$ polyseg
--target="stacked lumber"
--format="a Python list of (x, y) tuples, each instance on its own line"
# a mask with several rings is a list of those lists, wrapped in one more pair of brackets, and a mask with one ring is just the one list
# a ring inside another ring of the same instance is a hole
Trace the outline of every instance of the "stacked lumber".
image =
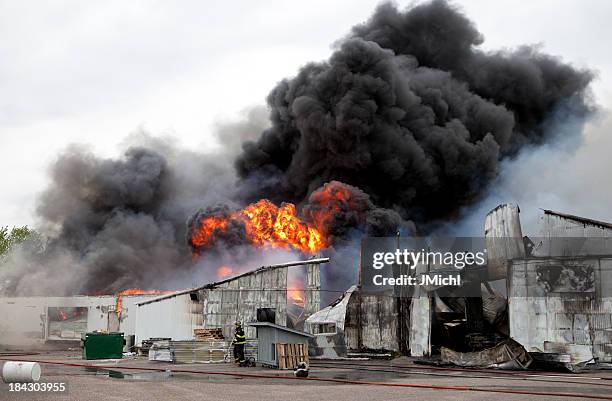
[[(177, 363), (214, 363), (233, 362), (233, 346), (230, 341), (220, 340), (188, 340), (186, 341), (159, 341), (154, 343), (149, 350), (149, 360)], [(257, 340), (251, 339), (247, 339), (244, 356), (257, 359)]]
[(293, 369), (297, 368), (298, 363), (303, 361), (307, 364), (309, 363), (308, 354), (308, 344), (302, 343), (276, 343), (276, 351), (278, 366), (279, 369)]
[(223, 340), (225, 339), (222, 332), (222, 328), (210, 328), (208, 329), (194, 329), (194, 337), (197, 341), (218, 340)]
[(171, 341), (171, 348), (174, 363), (223, 363), (226, 355), (229, 344), (227, 341), (213, 340), (207, 341)]
[(141, 356), (148, 356), (150, 348), (156, 341), (171, 340), (171, 338), (150, 338), (147, 340), (142, 340), (142, 344), (141, 345), (138, 349), (138, 354)]

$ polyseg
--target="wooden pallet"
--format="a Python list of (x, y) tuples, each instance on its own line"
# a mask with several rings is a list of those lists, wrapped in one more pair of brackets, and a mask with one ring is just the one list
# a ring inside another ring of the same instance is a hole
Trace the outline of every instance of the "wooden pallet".
[(276, 346), (277, 363), (279, 369), (293, 369), (297, 368), (298, 363), (303, 361), (304, 362), (309, 363), (308, 354), (308, 344), (302, 343), (277, 343)]
[(218, 340), (225, 340), (221, 328), (212, 328), (210, 329), (194, 329), (194, 338), (199, 341)]

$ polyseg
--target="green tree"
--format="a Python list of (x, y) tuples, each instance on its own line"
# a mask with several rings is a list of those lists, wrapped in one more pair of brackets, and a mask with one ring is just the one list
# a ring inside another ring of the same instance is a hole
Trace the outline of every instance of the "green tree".
[(28, 239), (34, 232), (26, 226), (20, 227), (13, 227), (9, 232), (9, 228), (5, 226), (6, 227), (0, 227), (0, 258), (4, 256), (15, 246), (22, 243)]

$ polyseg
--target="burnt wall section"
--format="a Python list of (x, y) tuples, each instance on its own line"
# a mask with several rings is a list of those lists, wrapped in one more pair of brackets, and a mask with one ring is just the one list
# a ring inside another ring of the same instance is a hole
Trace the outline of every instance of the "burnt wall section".
[(304, 316), (307, 318), (321, 309), (321, 285), (320, 264), (308, 264), (306, 267), (305, 299), (304, 308)]
[[(287, 320), (287, 268), (269, 268), (257, 270), (249, 274), (242, 275), (234, 279), (228, 280), (204, 289), (202, 293), (204, 308), (204, 328), (223, 328), (223, 335), (227, 338), (232, 338), (234, 334), (234, 323), (238, 320), (245, 325), (250, 322), (257, 322), (257, 308), (270, 308), (275, 309), (275, 323), (282, 326), (286, 326)], [(254, 327), (245, 326), (245, 331), (248, 338), (253, 338), (257, 335)]]
[[(288, 320), (287, 311), (287, 288), (288, 268), (305, 264), (291, 262), (286, 264), (263, 267), (220, 282), (209, 284), (201, 288), (204, 318), (203, 328), (222, 328), (225, 338), (231, 338), (234, 333), (234, 322), (239, 321), (244, 325), (257, 321), (257, 309), (265, 308), (274, 309), (274, 323), (281, 326), (287, 326)], [(309, 316), (320, 308), (320, 267), (321, 259), (317, 259), (306, 265), (306, 276), (304, 292), (304, 319)], [(247, 337), (256, 337), (255, 328), (246, 325), (245, 329)]]
[(510, 204), (502, 204), (489, 212), (486, 217), (484, 229), (488, 254), (487, 275), (488, 280), (496, 280), (506, 278), (507, 272), (507, 260), (525, 256), (525, 251), (520, 220), (520, 210), (518, 205)]
[(510, 336), (522, 344), (528, 350), (546, 350), (553, 343), (563, 346), (579, 347), (589, 349), (593, 357), (605, 362), (612, 362), (612, 224), (595, 220), (544, 209), (539, 221), (539, 237), (530, 238), (534, 245), (529, 257), (510, 260), (508, 284)]
[(345, 338), (347, 349), (351, 351), (399, 351), (399, 346), (397, 334), (398, 328), (397, 302), (392, 293), (367, 294), (355, 291), (351, 296), (348, 303), (345, 324)]
[(510, 267), (509, 304), (510, 336), (530, 350), (544, 350), (547, 342), (582, 345), (589, 346), (594, 357), (606, 362), (612, 362), (612, 298), (609, 285), (612, 280), (612, 259), (600, 257), (562, 259), (558, 258), (519, 260), (514, 261)]
[(357, 290), (357, 286), (353, 285), (337, 300), (328, 306), (314, 313), (306, 319), (305, 326), (305, 331), (315, 336), (310, 340), (309, 354), (312, 356), (330, 358), (347, 357), (347, 348), (345, 332), (345, 324), (348, 304), (351, 297)]

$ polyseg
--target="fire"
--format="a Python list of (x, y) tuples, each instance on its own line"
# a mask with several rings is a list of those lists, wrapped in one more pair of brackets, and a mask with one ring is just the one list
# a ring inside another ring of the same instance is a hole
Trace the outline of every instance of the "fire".
[(309, 220), (313, 221), (315, 226), (319, 228), (322, 232), (326, 232), (328, 228), (333, 226), (332, 221), (335, 216), (347, 211), (358, 211), (363, 209), (362, 200), (356, 198), (354, 193), (351, 190), (352, 187), (337, 181), (331, 181), (311, 194), (309, 201), (311, 204), (306, 213)]
[(191, 243), (198, 248), (206, 248), (212, 246), (218, 234), (226, 232), (231, 221), (237, 221), (243, 223), (247, 240), (256, 247), (292, 248), (306, 253), (313, 254), (326, 247), (326, 242), (321, 232), (316, 228), (307, 224), (298, 217), (295, 205), (288, 203), (284, 203), (279, 207), (265, 199), (249, 205), (241, 210), (233, 212), (226, 216), (210, 216), (202, 218), (191, 234)]
[(68, 319), (68, 316), (66, 312), (65, 312), (61, 309), (58, 310), (58, 314), (59, 316), (61, 321), (64, 321)]
[(217, 275), (218, 279), (223, 279), (232, 275), (233, 271), (233, 270), (231, 267), (227, 266), (220, 266), (217, 270)]
[(305, 305), (305, 297), (304, 284), (303, 280), (296, 276), (289, 275), (288, 279), (287, 296), (293, 303), (303, 308)]
[(198, 247), (210, 247), (214, 240), (215, 234), (221, 231), (225, 231), (229, 220), (219, 217), (212, 216), (206, 218), (201, 221), (198, 230), (192, 233), (191, 240), (194, 245)]
[(303, 308), (305, 304), (304, 295), (304, 291), (303, 289), (295, 288), (288, 288), (287, 290), (287, 294), (289, 298), (290, 299), (297, 305), (298, 305)]
[(136, 295), (160, 295), (167, 294), (173, 291), (149, 290), (145, 290), (137, 288), (130, 288), (120, 292), (116, 294), (117, 300), (116, 305), (116, 309), (117, 317), (119, 318), (121, 317), (123, 296)]

